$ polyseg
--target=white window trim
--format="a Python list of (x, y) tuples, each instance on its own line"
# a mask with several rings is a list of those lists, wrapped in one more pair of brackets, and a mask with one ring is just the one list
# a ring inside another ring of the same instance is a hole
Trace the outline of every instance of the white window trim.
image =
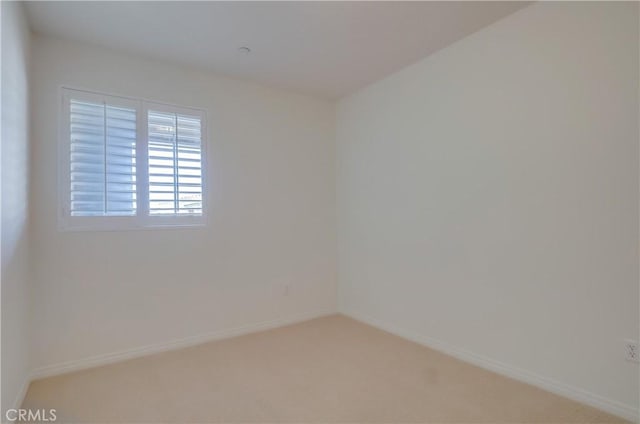
[[(136, 98), (93, 91), (66, 86), (60, 86), (61, 100), (59, 113), (58, 158), (58, 227), (60, 231), (114, 231), (200, 227), (207, 225), (209, 208), (207, 187), (208, 157), (207, 150), (208, 130), (205, 110)], [(70, 208), (70, 103), (71, 98), (81, 100), (102, 102), (107, 97), (110, 104), (136, 109), (136, 193), (137, 198), (136, 215), (132, 216), (71, 216), (69, 212)], [(147, 113), (149, 109), (166, 112), (198, 116), (201, 121), (201, 169), (202, 191), (202, 214), (197, 216), (180, 215), (174, 216), (164, 216), (148, 215), (148, 138)]]

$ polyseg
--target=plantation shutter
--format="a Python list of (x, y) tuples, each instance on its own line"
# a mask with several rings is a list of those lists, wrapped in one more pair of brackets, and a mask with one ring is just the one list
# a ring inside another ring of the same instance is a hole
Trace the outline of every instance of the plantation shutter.
[(99, 102), (69, 99), (70, 171), (70, 195), (69, 212), (71, 216), (130, 216), (136, 214), (136, 109), (112, 104), (105, 95), (105, 100)]
[(185, 215), (198, 216), (202, 215), (202, 180), (201, 117), (176, 113), (148, 110), (148, 139), (149, 215)]
[(205, 226), (203, 182), (203, 138), (205, 111), (193, 108), (176, 106), (64, 87), (62, 91), (62, 118), (60, 131), (59, 162), (60, 199), (58, 216), (61, 230), (118, 230), (148, 227)]

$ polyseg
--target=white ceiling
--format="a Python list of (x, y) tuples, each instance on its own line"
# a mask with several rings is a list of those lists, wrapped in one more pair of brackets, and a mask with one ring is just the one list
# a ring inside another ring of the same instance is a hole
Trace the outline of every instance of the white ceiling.
[[(25, 3), (33, 31), (63, 38), (79, 40), (150, 57), (207, 69), (219, 73), (326, 98), (339, 98), (418, 60), (525, 6), (527, 2), (298, 2), (72, 2), (45, 1)], [(248, 56), (237, 52), (240, 46), (249, 46), (252, 51)]]

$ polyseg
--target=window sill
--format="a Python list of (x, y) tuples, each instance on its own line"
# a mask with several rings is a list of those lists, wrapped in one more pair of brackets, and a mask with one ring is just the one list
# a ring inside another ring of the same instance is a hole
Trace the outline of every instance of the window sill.
[(58, 232), (97, 232), (167, 230), (194, 229), (202, 228), (207, 226), (206, 218), (202, 216), (196, 217), (160, 217), (161, 219), (152, 218), (142, 219), (135, 217), (66, 217), (59, 221)]

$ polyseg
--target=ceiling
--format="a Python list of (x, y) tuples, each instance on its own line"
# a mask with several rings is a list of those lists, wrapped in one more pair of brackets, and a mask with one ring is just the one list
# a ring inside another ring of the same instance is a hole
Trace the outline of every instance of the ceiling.
[[(96, 44), (149, 57), (206, 69), (218, 73), (325, 98), (334, 99), (350, 93), (430, 54), (525, 6), (526, 2), (297, 2), (157, 2), (153, 1), (131, 2), (65, 2), (25, 2), (32, 29), (39, 33)], [(238, 47), (250, 47), (250, 54), (239, 53)]]

